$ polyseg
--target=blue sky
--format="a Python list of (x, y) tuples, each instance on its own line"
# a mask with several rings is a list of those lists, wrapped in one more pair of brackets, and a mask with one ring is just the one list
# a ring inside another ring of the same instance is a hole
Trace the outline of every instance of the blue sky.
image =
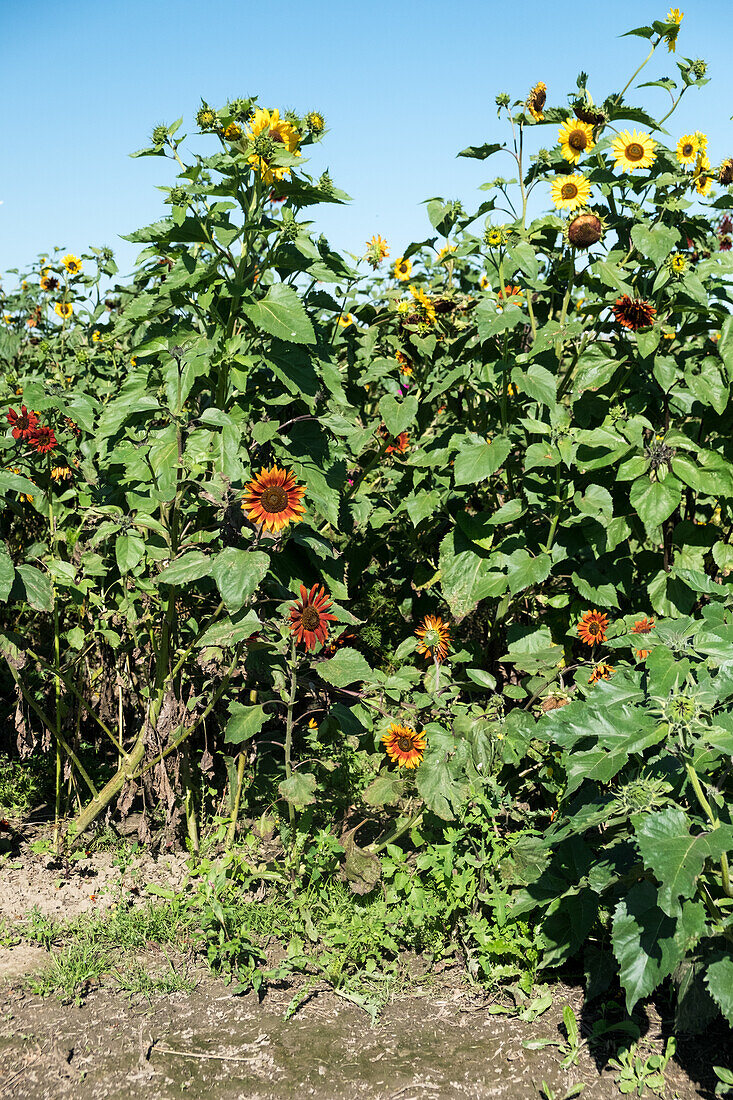
[[(379, 231), (387, 239), (394, 259), (412, 239), (422, 240), (430, 230), (422, 200), (436, 195), (462, 199), (469, 210), (483, 198), (477, 185), (497, 174), (511, 175), (508, 157), (484, 163), (455, 158), (460, 148), (506, 137), (497, 120), (494, 96), (503, 90), (520, 99), (539, 78), (548, 84), (548, 103), (564, 104), (581, 67), (589, 73), (589, 88), (597, 101), (621, 87), (648, 50), (644, 39), (618, 37), (626, 30), (667, 14), (667, 3), (629, 0), (600, 4), (569, 0), (521, 5), (493, 0), (374, 0), (361, 4), (308, 0), (281, 0), (277, 4), (235, 0), (65, 0), (0, 0), (0, 86), (3, 104), (3, 150), (0, 167), (0, 270), (21, 266), (58, 244), (79, 254), (88, 244), (113, 246), (123, 270), (130, 270), (137, 249), (118, 237), (161, 215), (161, 195), (154, 186), (172, 181), (172, 167), (157, 158), (131, 160), (127, 154), (145, 144), (153, 125), (183, 116), (190, 133), (201, 96), (216, 106), (237, 95), (259, 94), (262, 106), (323, 111), (330, 133), (310, 154), (309, 171), (317, 176), (327, 166), (335, 183), (354, 197), (350, 207), (316, 207), (312, 217), (336, 248), (361, 254), (366, 238)], [(673, 137), (698, 128), (709, 132), (711, 161), (733, 154), (729, 56), (732, 25), (730, 0), (694, 0), (681, 4), (685, 14), (676, 56), (704, 57), (712, 83), (688, 93), (670, 124)], [(675, 74), (674, 59), (662, 46), (640, 80)], [(653, 114), (667, 96), (660, 88), (641, 92)], [(538, 128), (536, 145), (553, 143), (556, 129)]]

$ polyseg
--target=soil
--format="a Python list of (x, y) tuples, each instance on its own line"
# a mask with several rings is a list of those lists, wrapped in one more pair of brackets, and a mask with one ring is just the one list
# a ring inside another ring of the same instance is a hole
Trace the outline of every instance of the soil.
[[(577, 1064), (563, 1070), (558, 1046), (528, 1050), (524, 1042), (546, 1038), (562, 1043), (562, 1008), (570, 1003), (587, 1034), (580, 987), (552, 985), (553, 1006), (531, 1024), (494, 1011), (503, 1001), (469, 985), (460, 971), (448, 971), (423, 988), (418, 978), (406, 994), (396, 995), (373, 1025), (362, 1009), (323, 986), (312, 989), (291, 1019), (284, 1019), (298, 984), (270, 988), (260, 1002), (255, 992), (237, 996), (200, 964), (170, 954), (172, 963), (198, 982), (193, 991), (143, 997), (123, 994), (109, 981), (88, 990), (80, 1006), (30, 994), (25, 978), (47, 966), (53, 953), (24, 943), (0, 950), (0, 1097), (4, 1100), (133, 1100), (147, 1094), (159, 1100), (269, 1100), (310, 1097), (320, 1100), (450, 1100), (456, 1098), (523, 1100), (537, 1096), (544, 1079), (560, 1100), (571, 1085), (584, 1082), (583, 1100), (609, 1100), (620, 1095), (607, 1059), (614, 1053), (611, 1044), (583, 1048)], [(69, 917), (115, 901), (122, 891), (137, 890), (140, 880), (174, 887), (185, 878), (185, 858), (171, 856), (155, 862), (146, 855), (123, 870), (101, 854), (66, 874), (50, 857), (23, 852), (22, 861), (10, 857), (1, 868), (0, 912), (11, 926), (35, 904), (48, 915)], [(666, 1100), (688, 1100), (700, 1096), (713, 1100), (712, 1064), (731, 1064), (730, 1031), (678, 1042), (678, 1054), (666, 1070)], [(670, 1027), (647, 1005), (639, 1052), (643, 1057), (662, 1051)], [(170, 955), (151, 948), (143, 963), (152, 974)]]

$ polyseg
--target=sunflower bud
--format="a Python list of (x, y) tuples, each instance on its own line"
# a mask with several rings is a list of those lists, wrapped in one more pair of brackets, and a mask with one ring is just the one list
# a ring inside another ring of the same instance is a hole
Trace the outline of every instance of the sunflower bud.
[(309, 111), (305, 117), (305, 123), (310, 133), (316, 137), (323, 133), (325, 126), (325, 121), (323, 115), (317, 111)]
[(282, 224), (281, 232), (282, 238), (284, 242), (289, 243), (295, 241), (299, 233), (299, 225), (294, 221), (287, 221)]
[(332, 195), (334, 190), (334, 186), (328, 171), (324, 171), (317, 181), (318, 189), (328, 196)]
[(237, 98), (228, 103), (228, 112), (239, 122), (247, 122), (252, 110), (252, 100), (245, 98)]
[(87, 362), (89, 357), (87, 352), (85, 348), (80, 348), (76, 350), (75, 356), (78, 363), (83, 364)]
[(152, 132), (152, 141), (155, 146), (162, 146), (168, 141), (168, 128), (164, 125), (156, 125)]
[(169, 192), (167, 201), (174, 206), (182, 206), (187, 204), (188, 198), (188, 194), (185, 189), (179, 186), (174, 186)]
[(576, 216), (569, 224), (567, 230), (568, 241), (575, 249), (586, 249), (599, 242), (603, 235), (603, 227), (601, 219), (594, 213), (588, 212)]
[(254, 154), (267, 161), (275, 155), (277, 148), (275, 141), (265, 131), (255, 136), (252, 146)]
[(501, 93), (496, 96), (495, 100), (496, 104), (499, 109), (509, 106), (510, 102), (510, 95), (507, 93)]
[(707, 63), (702, 59), (697, 59), (692, 63), (691, 70), (699, 81), (705, 77), (707, 69)]
[(549, 164), (551, 160), (551, 156), (550, 151), (543, 147), (544, 148), (540, 148), (537, 154), (537, 162), (541, 164)]
[(216, 113), (204, 102), (196, 115), (196, 122), (200, 129), (206, 131), (210, 131), (214, 129), (216, 125), (217, 119)]

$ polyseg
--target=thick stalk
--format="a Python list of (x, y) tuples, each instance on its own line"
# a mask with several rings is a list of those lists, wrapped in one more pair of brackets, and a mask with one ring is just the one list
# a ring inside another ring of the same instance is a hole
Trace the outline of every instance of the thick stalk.
[[(703, 791), (695, 769), (690, 763), (686, 762), (685, 767), (692, 786), (700, 805), (711, 824), (713, 831), (720, 827), (720, 823)], [(729, 864), (725, 852), (720, 859), (720, 864), (723, 890), (727, 897), (733, 898), (733, 889), (731, 882)]]
[(225, 841), (225, 851), (230, 851), (234, 843), (240, 807), (244, 776), (245, 764), (246, 760), (244, 752), (240, 752), (237, 764), (237, 782), (234, 803)]
[[(290, 692), (288, 700), (286, 722), (285, 755), (285, 764), (286, 780), (290, 780), (292, 773), (292, 738), (294, 725), (293, 718), (297, 689), (297, 660), (294, 637), (291, 642), (290, 666), (291, 670)], [(293, 803), (289, 801), (288, 806), (289, 818), (291, 829), (291, 847), (295, 845), (295, 809)]]

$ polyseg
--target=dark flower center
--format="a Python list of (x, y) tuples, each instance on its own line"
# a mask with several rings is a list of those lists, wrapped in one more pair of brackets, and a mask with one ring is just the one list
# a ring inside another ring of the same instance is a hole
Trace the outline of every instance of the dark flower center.
[(586, 148), (588, 141), (587, 136), (583, 130), (575, 130), (569, 135), (568, 142), (571, 148), (577, 151), (581, 151)]
[(400, 750), (404, 752), (410, 752), (414, 747), (414, 746), (411, 736), (404, 735), (397, 738), (397, 745)]
[(304, 629), (309, 630), (314, 630), (318, 628), (321, 621), (320, 614), (313, 606), (308, 606), (303, 611), (301, 615), (301, 621)]
[(688, 143), (683, 146), (682, 150), (682, 154), (686, 157), (692, 156), (694, 150), (693, 144)]
[(643, 146), (637, 143), (631, 143), (626, 148), (626, 156), (628, 160), (636, 162), (642, 159), (644, 155), (644, 150)]
[(270, 486), (262, 492), (260, 500), (261, 506), (267, 513), (278, 513), (282, 511), (287, 507), (288, 501), (288, 496), (286, 491), (280, 486)]
[(561, 193), (563, 199), (574, 199), (578, 194), (578, 188), (576, 184), (572, 183), (567, 183), (562, 186)]
[(589, 633), (595, 636), (600, 633), (600, 624), (596, 621), (591, 621), (587, 627)]

